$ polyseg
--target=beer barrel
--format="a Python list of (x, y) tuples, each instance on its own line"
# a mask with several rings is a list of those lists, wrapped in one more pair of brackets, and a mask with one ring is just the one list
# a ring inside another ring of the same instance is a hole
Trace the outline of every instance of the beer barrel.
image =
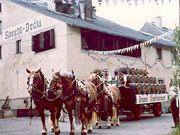
[(135, 70), (136, 71), (136, 75), (140, 75), (140, 71), (137, 67)]
[(150, 73), (149, 72), (148, 73), (145, 69), (144, 71), (144, 75), (146, 76)]
[(155, 84), (157, 83), (156, 78), (157, 77), (152, 77), (153, 80), (152, 83)]
[(159, 94), (160, 92), (160, 87), (157, 83), (155, 86), (155, 90), (156, 92), (154, 93)]
[(136, 81), (134, 75), (127, 75), (127, 83), (136, 83)]
[(129, 87), (134, 89), (136, 93), (137, 94), (141, 94), (142, 90), (141, 84), (139, 83), (129, 83), (128, 85)]
[(151, 84), (150, 83), (146, 83), (146, 92), (147, 94), (151, 94)]
[(131, 68), (130, 70), (130, 74), (135, 75), (136, 75), (136, 71), (135, 68)]
[(144, 75), (144, 70), (142, 69), (140, 69), (139, 72), (140, 75)]
[(133, 76), (135, 77), (135, 82), (137, 83), (141, 83), (141, 76), (137, 75)]
[(153, 94), (157, 93), (156, 92), (155, 84), (151, 84), (151, 93)]
[(149, 77), (147, 76), (145, 76), (145, 83), (149, 83)]
[(142, 90), (142, 94), (147, 94), (147, 88), (145, 83), (143, 84), (141, 84)]
[(120, 69), (122, 73), (127, 74), (131, 74), (131, 71), (129, 67), (121, 67)]

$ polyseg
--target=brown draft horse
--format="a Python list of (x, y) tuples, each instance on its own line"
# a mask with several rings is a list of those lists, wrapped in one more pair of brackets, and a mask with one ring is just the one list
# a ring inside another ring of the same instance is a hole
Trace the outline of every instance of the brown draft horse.
[[(81, 134), (84, 135), (86, 135), (88, 131), (88, 133), (92, 133), (92, 125), (93, 127), (92, 118), (92, 113), (93, 113), (96, 102), (96, 88), (94, 84), (90, 82), (83, 82), (76, 79), (74, 73), (64, 72), (59, 72), (61, 71), (54, 73), (53, 77), (50, 82), (50, 88), (54, 87), (55, 85), (59, 87), (58, 89), (62, 88), (62, 95), (63, 101), (65, 105), (67, 111), (68, 111), (70, 123), (70, 134), (73, 135), (75, 134), (75, 129), (73, 121), (73, 113), (75, 116), (76, 124), (80, 124), (81, 121), (82, 127)], [(83, 86), (83, 87), (81, 86), (82, 84)], [(79, 108), (78, 106), (79, 104)]]
[(27, 84), (28, 84), (28, 91), (30, 94), (33, 100), (37, 110), (39, 112), (41, 119), (41, 120), (43, 127), (42, 134), (47, 134), (47, 129), (45, 123), (45, 119), (44, 110), (46, 109), (50, 111), (51, 115), (51, 119), (53, 123), (53, 128), (50, 130), (52, 130), (56, 133), (54, 134), (59, 134), (60, 132), (58, 121), (60, 116), (60, 113), (62, 105), (62, 100), (59, 98), (55, 98), (58, 96), (54, 95), (56, 97), (52, 97), (57, 100), (51, 100), (47, 98), (48, 96), (47, 97), (48, 92), (46, 91), (47, 87), (47, 82), (40, 68), (38, 71), (32, 71), (32, 72), (27, 69), (26, 68), (27, 73), (29, 73)]
[(102, 127), (101, 123), (101, 119), (102, 120), (104, 116), (106, 121), (107, 119), (107, 128), (111, 128), (111, 125), (114, 125), (114, 119), (116, 123), (116, 126), (118, 126), (120, 125), (119, 120), (119, 116), (118, 118), (119, 112), (121, 99), (121, 95), (119, 89), (116, 87), (112, 85), (110, 85), (106, 86), (106, 85), (102, 80), (100, 76), (96, 73), (91, 73), (89, 78), (88, 81), (92, 82), (97, 88), (97, 121), (96, 125), (100, 128)]

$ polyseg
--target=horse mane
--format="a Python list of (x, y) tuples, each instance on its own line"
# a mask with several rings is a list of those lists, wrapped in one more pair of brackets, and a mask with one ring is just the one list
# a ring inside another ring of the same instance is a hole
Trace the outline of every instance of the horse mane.
[[(68, 77), (66, 78), (74, 79), (75, 77), (75, 75), (70, 72), (63, 72), (61, 71), (59, 75), (63, 77)], [(57, 75), (57, 74), (56, 73), (56, 75)]]
[(43, 75), (42, 71), (40, 71), (40, 74), (42, 81), (43, 88), (45, 86), (46, 88), (45, 82), (46, 84), (44, 74)]
[(93, 73), (97, 73), (96, 74), (98, 73), (99, 76), (102, 77), (103, 75), (102, 69), (96, 68), (98, 69), (94, 69), (93, 72)]

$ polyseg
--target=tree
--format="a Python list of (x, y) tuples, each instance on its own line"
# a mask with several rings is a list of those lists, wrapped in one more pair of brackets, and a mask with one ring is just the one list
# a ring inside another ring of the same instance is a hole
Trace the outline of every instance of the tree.
[(175, 47), (173, 49), (175, 61), (175, 67), (176, 67), (174, 72), (173, 73), (173, 79), (171, 79), (172, 84), (176, 87), (176, 91), (177, 93), (179, 88), (180, 90), (180, 27), (176, 27), (176, 29), (174, 31), (174, 39)]

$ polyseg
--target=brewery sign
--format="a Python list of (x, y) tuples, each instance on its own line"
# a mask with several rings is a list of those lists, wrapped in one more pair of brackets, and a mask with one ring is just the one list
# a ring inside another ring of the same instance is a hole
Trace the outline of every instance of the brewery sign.
[(29, 20), (25, 22), (9, 28), (4, 30), (3, 33), (3, 41), (6, 41), (11, 39), (16, 38), (29, 33), (32, 32), (34, 32), (38, 30), (43, 27), (43, 21), (42, 16), (38, 16), (40, 17), (37, 17), (33, 19)]

